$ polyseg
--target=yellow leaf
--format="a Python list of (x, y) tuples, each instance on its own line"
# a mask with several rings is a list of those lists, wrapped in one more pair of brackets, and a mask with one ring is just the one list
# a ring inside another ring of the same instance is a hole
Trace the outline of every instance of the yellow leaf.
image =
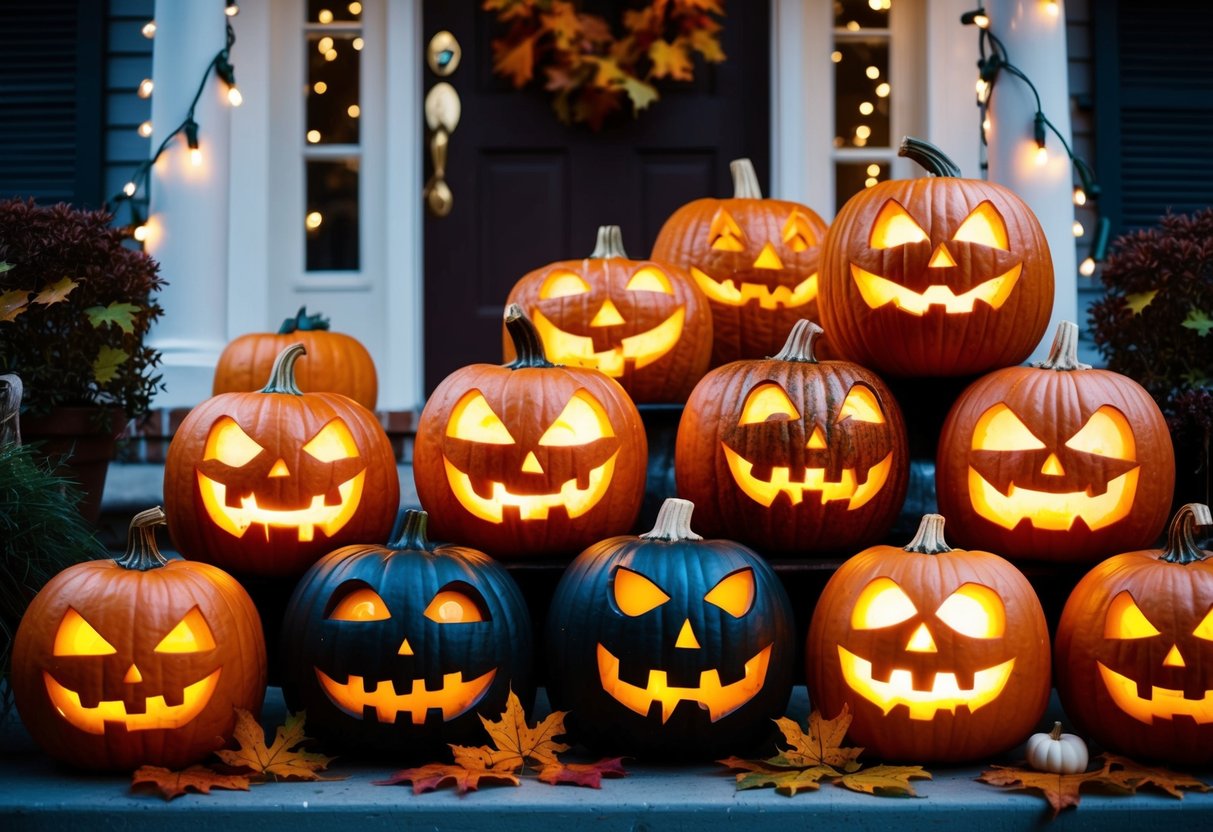
[(63, 301), (78, 286), (78, 282), (68, 277), (64, 277), (54, 284), (49, 284), (45, 287), (34, 297), (33, 302), (45, 305), (51, 305)]
[(844, 705), (838, 716), (831, 720), (824, 719), (816, 709), (809, 716), (806, 731), (795, 721), (785, 717), (775, 720), (790, 747), (782, 756), (795, 765), (824, 765), (842, 768), (851, 772), (859, 767), (856, 759), (864, 749), (841, 747), (852, 719), (848, 706)]
[(658, 78), (670, 77), (676, 80), (688, 81), (693, 79), (693, 65), (686, 48), (685, 39), (679, 38), (672, 43), (659, 39), (653, 41), (648, 50), (648, 55), (653, 64), (651, 77)]
[(691, 35), (690, 40), (692, 48), (700, 53), (706, 61), (713, 63), (720, 63), (727, 59), (716, 35), (706, 30), (696, 30)]
[(877, 765), (847, 774), (838, 779), (838, 784), (854, 791), (883, 796), (916, 796), (911, 779), (932, 779), (932, 775), (920, 766), (907, 766)]
[(552, 33), (559, 49), (567, 49), (581, 32), (581, 27), (576, 10), (572, 3), (556, 1), (552, 5), (549, 13), (540, 15), (540, 20), (544, 29)]
[(505, 753), (505, 759), (512, 755), (518, 759), (520, 765), (529, 764), (538, 767), (559, 762), (556, 754), (568, 750), (569, 746), (556, 741), (555, 737), (563, 735), (565, 730), (563, 722), (566, 711), (554, 711), (532, 728), (527, 723), (526, 716), (517, 695), (512, 690), (508, 697), (506, 710), (500, 720), (494, 721), (481, 717), (482, 722), (492, 741), (498, 750)]
[(108, 346), (102, 346), (92, 366), (94, 379), (100, 384), (106, 384), (117, 375), (118, 367), (130, 357), (123, 350)]
[(132, 776), (131, 789), (140, 786), (151, 786), (166, 800), (171, 800), (190, 791), (206, 794), (210, 794), (212, 788), (249, 791), (249, 783), (247, 776), (220, 774), (205, 766), (195, 765), (181, 771), (173, 771), (162, 767), (145, 765), (136, 770)]
[(626, 75), (615, 60), (608, 58), (587, 57), (588, 61), (596, 65), (597, 70), (591, 83), (594, 86), (607, 89), (613, 89), (624, 82)]
[(1135, 315), (1139, 315), (1154, 299), (1158, 293), (1158, 289), (1145, 292), (1130, 294), (1125, 296), (1126, 304)]
[(828, 767), (817, 766), (803, 769), (765, 770), (736, 775), (737, 790), (744, 790), (758, 788), (774, 787), (778, 793), (791, 797), (804, 790), (819, 790), (821, 779), (837, 776), (838, 772)]
[(26, 290), (14, 290), (0, 295), (0, 321), (12, 321), (18, 316), (28, 310), (28, 300), (30, 292)]
[(624, 89), (632, 103), (634, 116), (660, 98), (657, 89), (652, 85), (633, 77), (629, 76), (624, 80)]
[(243, 709), (237, 709), (237, 722), (234, 734), (239, 750), (221, 750), (216, 752), (223, 762), (234, 767), (249, 769), (256, 775), (295, 780), (320, 780), (317, 772), (325, 770), (333, 758), (322, 754), (293, 749), (308, 739), (304, 734), (305, 713), (289, 714), (283, 725), (278, 727), (273, 743), (267, 747), (263, 730), (251, 713)]

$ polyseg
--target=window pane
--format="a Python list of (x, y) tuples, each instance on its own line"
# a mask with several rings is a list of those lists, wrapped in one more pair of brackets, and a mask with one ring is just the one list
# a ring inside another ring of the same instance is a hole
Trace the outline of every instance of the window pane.
[(346, 0), (308, 0), (308, 22), (325, 24), (336, 22), (360, 21), (363, 3)]
[(887, 162), (874, 160), (866, 162), (857, 162), (837, 163), (835, 167), (836, 199), (836, 208), (840, 208), (853, 195), (879, 182), (889, 180), (889, 166)]
[(324, 33), (312, 32), (307, 37), (308, 79), (306, 117), (306, 139), (309, 144), (355, 144), (359, 142), (360, 101), (360, 56), (357, 47), (361, 45), (361, 39), (354, 34)]
[(312, 160), (306, 161), (307, 188), (306, 241), (306, 267), (307, 271), (342, 270), (356, 271), (360, 268), (359, 255), (359, 163), (357, 159), (338, 161)]
[(835, 27), (853, 31), (870, 28), (888, 28), (888, 12), (892, 5), (891, 0), (834, 0)]
[(890, 87), (888, 83), (889, 47), (887, 39), (858, 40), (849, 39), (836, 42), (835, 63), (835, 147), (890, 146), (890, 122), (889, 113)]

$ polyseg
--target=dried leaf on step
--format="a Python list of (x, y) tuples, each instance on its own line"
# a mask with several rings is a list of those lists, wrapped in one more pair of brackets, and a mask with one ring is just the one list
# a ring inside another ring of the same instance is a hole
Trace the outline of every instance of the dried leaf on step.
[(553, 785), (565, 784), (600, 789), (603, 777), (614, 778), (627, 776), (622, 764), (622, 758), (607, 758), (591, 763), (566, 763), (558, 762), (541, 767), (538, 776), (539, 781)]
[(237, 709), (237, 723), (234, 735), (239, 745), (239, 750), (221, 750), (216, 752), (223, 762), (233, 767), (249, 769), (252, 773), (265, 779), (320, 780), (319, 772), (324, 771), (334, 758), (325, 755), (296, 748), (309, 739), (304, 735), (305, 712), (288, 715), (283, 725), (277, 728), (273, 743), (267, 746), (262, 728), (252, 714), (243, 709)]
[(494, 771), (479, 769), (468, 769), (458, 765), (432, 763), (419, 767), (404, 769), (394, 773), (384, 780), (372, 781), (373, 785), (395, 785), (403, 783), (411, 783), (415, 794), (436, 790), (445, 784), (453, 785), (459, 794), (477, 790), (482, 782), (519, 786), (521, 782), (517, 775), (507, 771)]
[(495, 721), (481, 717), (482, 722), (493, 744), (503, 755), (498, 760), (518, 759), (517, 766), (527, 765), (537, 768), (559, 762), (556, 755), (569, 749), (568, 745), (554, 739), (564, 734), (564, 719), (566, 712), (554, 711), (533, 727), (527, 724), (526, 715), (516, 694), (511, 691), (508, 698), (506, 710), (500, 719)]
[(932, 775), (920, 766), (875, 765), (843, 776), (836, 781), (838, 785), (859, 792), (881, 796), (904, 797), (917, 796), (911, 781), (915, 779), (932, 779)]
[(846, 704), (835, 719), (826, 720), (816, 709), (811, 713), (805, 730), (795, 721), (786, 717), (775, 720), (789, 747), (777, 759), (786, 760), (788, 765), (803, 767), (822, 765), (836, 767), (848, 772), (858, 769), (860, 765), (856, 760), (864, 749), (842, 746), (852, 718)]
[(151, 787), (167, 801), (191, 791), (204, 794), (210, 794), (212, 788), (249, 791), (250, 779), (243, 775), (220, 774), (205, 766), (199, 765), (192, 766), (182, 771), (174, 771), (161, 767), (144, 765), (134, 772), (131, 783), (132, 789), (139, 787)]

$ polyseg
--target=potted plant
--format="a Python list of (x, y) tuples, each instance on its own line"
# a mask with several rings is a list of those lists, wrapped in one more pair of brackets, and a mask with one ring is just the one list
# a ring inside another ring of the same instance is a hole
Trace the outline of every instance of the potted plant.
[(109, 212), (78, 210), (64, 203), (44, 208), (27, 199), (0, 200), (0, 372), (17, 372), (23, 377), (26, 396), (22, 411), (22, 432), (28, 442), (44, 441), (42, 452), (52, 455), (71, 454), (71, 468), (87, 495), (82, 514), (96, 520), (105, 473), (115, 442), (128, 420), (145, 415), (160, 384), (158, 352), (143, 342), (150, 326), (163, 312), (152, 294), (163, 285), (156, 262), (142, 251), (127, 246), (128, 234), (112, 226)]

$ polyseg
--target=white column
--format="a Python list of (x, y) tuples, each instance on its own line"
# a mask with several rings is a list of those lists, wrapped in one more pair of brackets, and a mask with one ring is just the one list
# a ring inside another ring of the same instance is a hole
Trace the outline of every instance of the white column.
[(150, 343), (163, 354), (162, 372), (167, 390), (155, 399), (160, 407), (189, 407), (210, 396), (213, 367), (225, 343), (227, 310), (230, 106), (226, 98), (226, 85), (208, 67), (225, 44), (225, 0), (156, 0), (156, 30), (153, 55), (152, 148), (156, 148), (186, 118), (188, 107), (206, 74), (206, 85), (195, 109), (201, 162), (193, 165), (184, 134), (175, 137), (152, 170), (147, 251), (160, 262), (162, 276), (169, 282), (158, 298), (166, 313), (151, 333)]
[[(1055, 299), (1051, 324), (1031, 360), (1043, 358), (1059, 320), (1077, 321), (1077, 277), (1075, 241), (1073, 235), (1073, 174), (1070, 161), (1056, 135), (1046, 129), (1047, 162), (1039, 164), (1034, 129), (1037, 102), (1027, 84), (1004, 70), (999, 73), (992, 93), (988, 144), (989, 178), (1014, 190), (1029, 205), (1038, 218), (1048, 239), (1055, 273)], [(988, 0), (985, 6), (990, 20), (990, 29), (1006, 46), (1008, 60), (1030, 78), (1040, 95), (1040, 109), (1064, 137), (1071, 143), (1065, 18), (1060, 1), (1054, 4), (1041, 0)]]

